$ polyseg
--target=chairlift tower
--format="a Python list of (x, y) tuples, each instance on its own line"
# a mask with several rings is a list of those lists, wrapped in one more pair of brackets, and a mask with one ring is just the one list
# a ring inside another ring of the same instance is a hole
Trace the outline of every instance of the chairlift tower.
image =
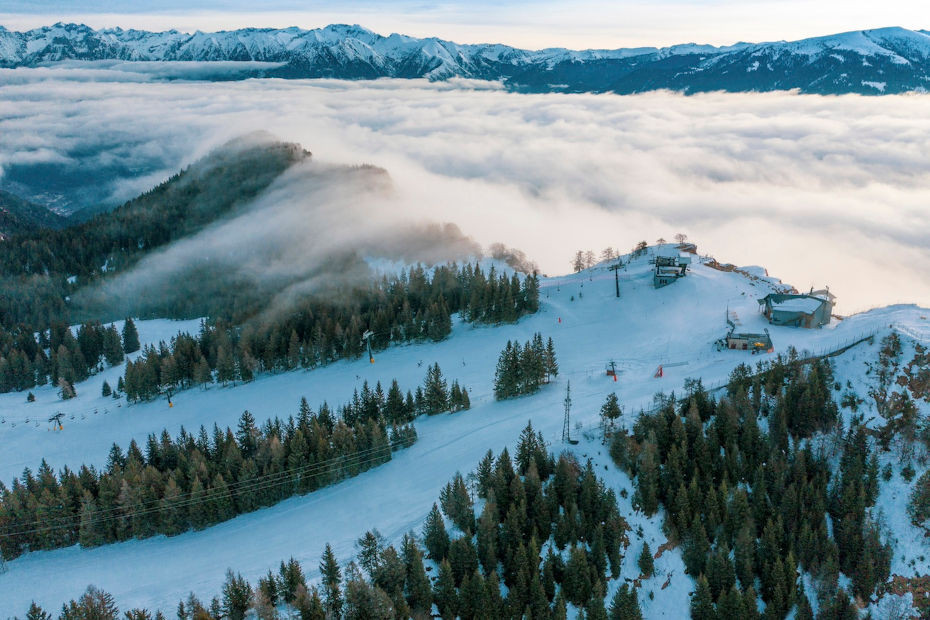
[(371, 337), (375, 334), (370, 330), (366, 330), (362, 335), (362, 342), (366, 344), (370, 363), (375, 363), (371, 347)]
[(574, 441), (570, 438), (570, 410), (571, 406), (570, 387), (570, 380), (567, 384), (566, 395), (564, 402), (564, 416), (562, 438), (563, 442), (573, 444), (578, 442)]
[(616, 297), (619, 298), (620, 296), (619, 281), (619, 270), (622, 266), (622, 261), (618, 261), (615, 265), (608, 267), (608, 270), (614, 271), (615, 275), (615, 279)]

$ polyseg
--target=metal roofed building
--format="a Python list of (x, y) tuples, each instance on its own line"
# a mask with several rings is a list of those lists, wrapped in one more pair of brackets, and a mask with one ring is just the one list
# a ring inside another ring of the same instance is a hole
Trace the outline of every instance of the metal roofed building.
[(830, 322), (833, 307), (836, 298), (827, 289), (806, 294), (794, 294), (772, 293), (759, 300), (760, 309), (772, 325), (790, 326), (810, 328), (823, 326)]

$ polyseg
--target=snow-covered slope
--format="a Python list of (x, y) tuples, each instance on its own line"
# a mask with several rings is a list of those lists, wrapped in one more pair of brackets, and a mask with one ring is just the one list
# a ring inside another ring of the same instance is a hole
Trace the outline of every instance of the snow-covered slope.
[(332, 25), (318, 29), (246, 29), (210, 33), (156, 32), (115, 29), (94, 30), (82, 24), (59, 24), (16, 33), (0, 27), (0, 67), (33, 66), (67, 60), (178, 61), (250, 61), (276, 64), (233, 76), (323, 77), (365, 79), (384, 77), (444, 79), (458, 77), (503, 81), (509, 88), (539, 92), (555, 90), (635, 92), (663, 88), (687, 91), (727, 90), (732, 91), (797, 89), (817, 93), (861, 92), (868, 93), (925, 90), (930, 76), (930, 34), (896, 27), (850, 32), (792, 42), (744, 43), (721, 47), (689, 43), (662, 48), (651, 47), (577, 51), (559, 48), (530, 51), (499, 44), (460, 44), (431, 37), (420, 39), (398, 34), (384, 36), (356, 25)]
[[(458, 323), (449, 339), (440, 343), (389, 348), (375, 361), (341, 362), (321, 369), (263, 376), (246, 385), (181, 392), (170, 409), (164, 401), (115, 408), (112, 400), (99, 397), (101, 382), (121, 372), (118, 367), (78, 385), (78, 398), (63, 404), (48, 387), (36, 391), (37, 403), (26, 405), (23, 393), (0, 395), (0, 411), (7, 423), (0, 425), (0, 480), (7, 483), (26, 466), (34, 468), (44, 456), (56, 470), (64, 465), (104, 464), (110, 444), (144, 439), (148, 433), (233, 424), (245, 408), (261, 419), (295, 413), (300, 396), (306, 396), (314, 407), (323, 400), (342, 403), (363, 380), (415, 385), (422, 380), (427, 364), (438, 361), (446, 376), (471, 387), (472, 410), (417, 420), (418, 442), (385, 465), (337, 485), (251, 513), (203, 531), (122, 543), (86, 550), (78, 547), (28, 554), (8, 563), (8, 572), (0, 576), (0, 617), (23, 613), (33, 598), (49, 610), (80, 594), (90, 582), (114, 594), (124, 608), (140, 606), (170, 610), (190, 591), (207, 598), (218, 592), (228, 566), (253, 581), (291, 555), (301, 561), (314, 580), (322, 547), (329, 541), (343, 562), (355, 554), (353, 542), (366, 530), (376, 526), (389, 541), (396, 543), (407, 530), (419, 530), (440, 489), (456, 471), (469, 472), (486, 451), (512, 445), (529, 419), (559, 451), (566, 383), (571, 382), (574, 421), (592, 429), (606, 394), (616, 390), (625, 409), (624, 424), (631, 424), (635, 410), (649, 406), (656, 391), (682, 390), (685, 378), (702, 378), (707, 387), (720, 386), (737, 364), (765, 359), (737, 351), (715, 351), (712, 343), (724, 334), (726, 308), (739, 315), (744, 331), (760, 331), (767, 326), (779, 353), (791, 346), (816, 352), (835, 349), (871, 333), (885, 333), (892, 324), (914, 338), (930, 342), (930, 312), (911, 306), (891, 307), (851, 317), (817, 331), (769, 326), (758, 313), (757, 300), (779, 284), (752, 271), (722, 271), (697, 263), (686, 277), (663, 289), (654, 289), (647, 254), (620, 271), (621, 299), (615, 298), (614, 275), (604, 264), (574, 275), (542, 280), (540, 313), (504, 327), (479, 327)], [(536, 395), (503, 402), (492, 400), (493, 362), (508, 339), (526, 340), (536, 331), (554, 339), (561, 370), (558, 378)], [(646, 617), (680, 618), (693, 586), (677, 549), (666, 552), (657, 563), (657, 574), (639, 594)], [(612, 465), (593, 434), (571, 449), (596, 460), (599, 472), (616, 491), (633, 489), (629, 479)], [(635, 512), (627, 499), (620, 506), (635, 531), (639, 525), (654, 550), (664, 541), (660, 515), (650, 520)], [(138, 322), (143, 340), (161, 339), (196, 324)], [(66, 412), (64, 431), (50, 432), (44, 421), (56, 409)], [(621, 372), (617, 383), (605, 375), (605, 365), (613, 359)], [(635, 552), (625, 559), (624, 575), (635, 576)], [(842, 371), (852, 377), (857, 371), (851, 361)], [(654, 377), (658, 365), (665, 364), (663, 378)], [(860, 354), (858, 346), (840, 357)]]

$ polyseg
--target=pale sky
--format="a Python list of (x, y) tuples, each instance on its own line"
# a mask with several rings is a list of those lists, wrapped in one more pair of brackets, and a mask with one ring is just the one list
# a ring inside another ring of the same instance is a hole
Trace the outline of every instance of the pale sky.
[(10, 29), (26, 29), (61, 21), (85, 23), (94, 27), (196, 30), (206, 31), (247, 27), (318, 27), (333, 23), (357, 23), (382, 34), (397, 32), (419, 37), (434, 36), (463, 43), (492, 42), (533, 49), (558, 46), (578, 49), (659, 46), (691, 42), (723, 45), (743, 41), (791, 40), (852, 30), (890, 26), (918, 29), (930, 28), (930, 12), (924, 0), (888, 0), (878, 3), (873, 0), (584, 0), (573, 2), (536, 1), (494, 2), (488, 0), (424, 2), (416, 0), (310, 0), (230, 1), (206, 0), (120, 1), (86, 0), (4, 0), (0, 5), (0, 24)]

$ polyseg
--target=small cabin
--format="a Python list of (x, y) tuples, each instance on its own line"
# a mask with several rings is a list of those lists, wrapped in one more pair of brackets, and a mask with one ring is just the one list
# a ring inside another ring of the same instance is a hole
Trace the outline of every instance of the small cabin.
[(767, 318), (770, 324), (784, 326), (789, 326), (809, 328), (820, 327), (830, 322), (835, 298), (829, 291), (824, 290), (802, 294), (792, 294), (772, 293), (763, 298), (758, 300), (762, 314)]
[(725, 338), (718, 342), (718, 349), (743, 350), (747, 350), (753, 353), (764, 352), (772, 352), (774, 349), (772, 341), (768, 332), (760, 333), (737, 333), (731, 330)]

